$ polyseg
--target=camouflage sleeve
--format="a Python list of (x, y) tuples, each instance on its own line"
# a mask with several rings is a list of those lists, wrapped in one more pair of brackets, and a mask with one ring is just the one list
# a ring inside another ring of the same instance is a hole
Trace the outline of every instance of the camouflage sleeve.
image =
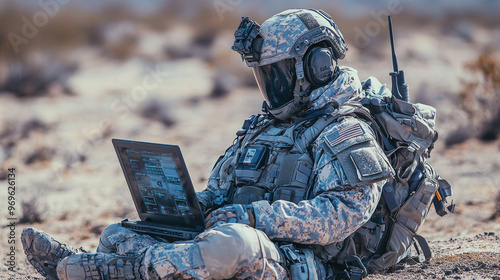
[(231, 164), (234, 157), (234, 153), (235, 147), (234, 145), (227, 149), (224, 155), (219, 158), (211, 172), (208, 178), (207, 188), (202, 191), (197, 193), (198, 200), (207, 208), (217, 205), (219, 206), (223, 204), (224, 200), (227, 196), (227, 194), (233, 181), (231, 177), (231, 168), (226, 168)]
[[(334, 123), (325, 129), (314, 144), (313, 153), (315, 163), (314, 170), (315, 177), (312, 192), (312, 199), (302, 201), (297, 204), (288, 201), (278, 200), (271, 204), (266, 201), (253, 202), (256, 220), (256, 228), (264, 231), (273, 241), (281, 240), (304, 244), (311, 244), (324, 245), (343, 240), (351, 234), (367, 221), (375, 210), (381, 195), (382, 186), (386, 181), (384, 177), (376, 183), (351, 185), (347, 180), (341, 166), (338, 161), (324, 143), (327, 138), (323, 137), (338, 128), (338, 123)], [(347, 122), (359, 123), (366, 133), (367, 131), (373, 139), (373, 134), (369, 126), (355, 119), (348, 119)]]

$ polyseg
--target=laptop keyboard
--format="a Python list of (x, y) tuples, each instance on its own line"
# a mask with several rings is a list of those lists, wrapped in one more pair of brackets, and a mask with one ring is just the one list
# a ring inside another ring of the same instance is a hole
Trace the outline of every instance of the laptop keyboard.
[(124, 227), (137, 232), (146, 234), (163, 236), (172, 241), (179, 240), (191, 240), (202, 231), (196, 231), (193, 229), (189, 229), (172, 226), (168, 225), (142, 221), (134, 222), (122, 221), (121, 224)]
[(181, 230), (185, 230), (185, 228), (178, 227), (170, 225), (149, 222), (141, 221), (140, 224), (141, 225), (153, 227), (158, 228), (175, 229)]

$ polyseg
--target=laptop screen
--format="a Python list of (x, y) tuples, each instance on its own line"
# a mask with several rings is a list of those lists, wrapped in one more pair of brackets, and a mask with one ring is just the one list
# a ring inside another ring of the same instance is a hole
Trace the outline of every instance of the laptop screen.
[(194, 227), (203, 226), (203, 218), (200, 212), (195, 192), (178, 146), (112, 139), (114, 144), (137, 209), (142, 220), (181, 226)]
[(180, 216), (189, 215), (189, 208), (187, 204), (187, 198), (182, 186), (179, 172), (174, 160), (174, 155), (169, 153), (163, 154), (157, 154), (144, 151), (130, 150), (126, 150), (126, 154), (134, 176), (138, 186), (139, 191), (143, 204), (143, 208), (141, 212), (161, 214), (176, 215)]

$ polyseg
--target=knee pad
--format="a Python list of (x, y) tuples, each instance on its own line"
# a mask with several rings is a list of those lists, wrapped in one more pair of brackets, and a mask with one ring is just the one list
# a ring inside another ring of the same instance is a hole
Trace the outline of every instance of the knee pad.
[(109, 236), (117, 232), (120, 225), (118, 224), (112, 224), (108, 226), (102, 231), (102, 232), (99, 239), (99, 244), (96, 250), (97, 252), (104, 253), (116, 253), (117, 250), (115, 245), (109, 240)]
[(203, 262), (206, 268), (214, 279), (228, 279), (233, 277), (240, 268), (250, 263), (263, 261), (263, 258), (280, 262), (280, 256), (277, 248), (262, 231), (255, 229), (243, 224), (229, 223), (208, 230), (198, 235), (194, 241), (198, 245)]

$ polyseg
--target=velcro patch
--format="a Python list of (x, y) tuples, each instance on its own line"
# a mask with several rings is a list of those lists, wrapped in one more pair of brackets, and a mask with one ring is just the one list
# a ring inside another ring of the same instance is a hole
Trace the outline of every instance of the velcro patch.
[(332, 132), (325, 136), (326, 139), (332, 147), (333, 147), (351, 138), (357, 137), (362, 135), (365, 133), (363, 129), (359, 123), (344, 127), (338, 130), (333, 130)]

